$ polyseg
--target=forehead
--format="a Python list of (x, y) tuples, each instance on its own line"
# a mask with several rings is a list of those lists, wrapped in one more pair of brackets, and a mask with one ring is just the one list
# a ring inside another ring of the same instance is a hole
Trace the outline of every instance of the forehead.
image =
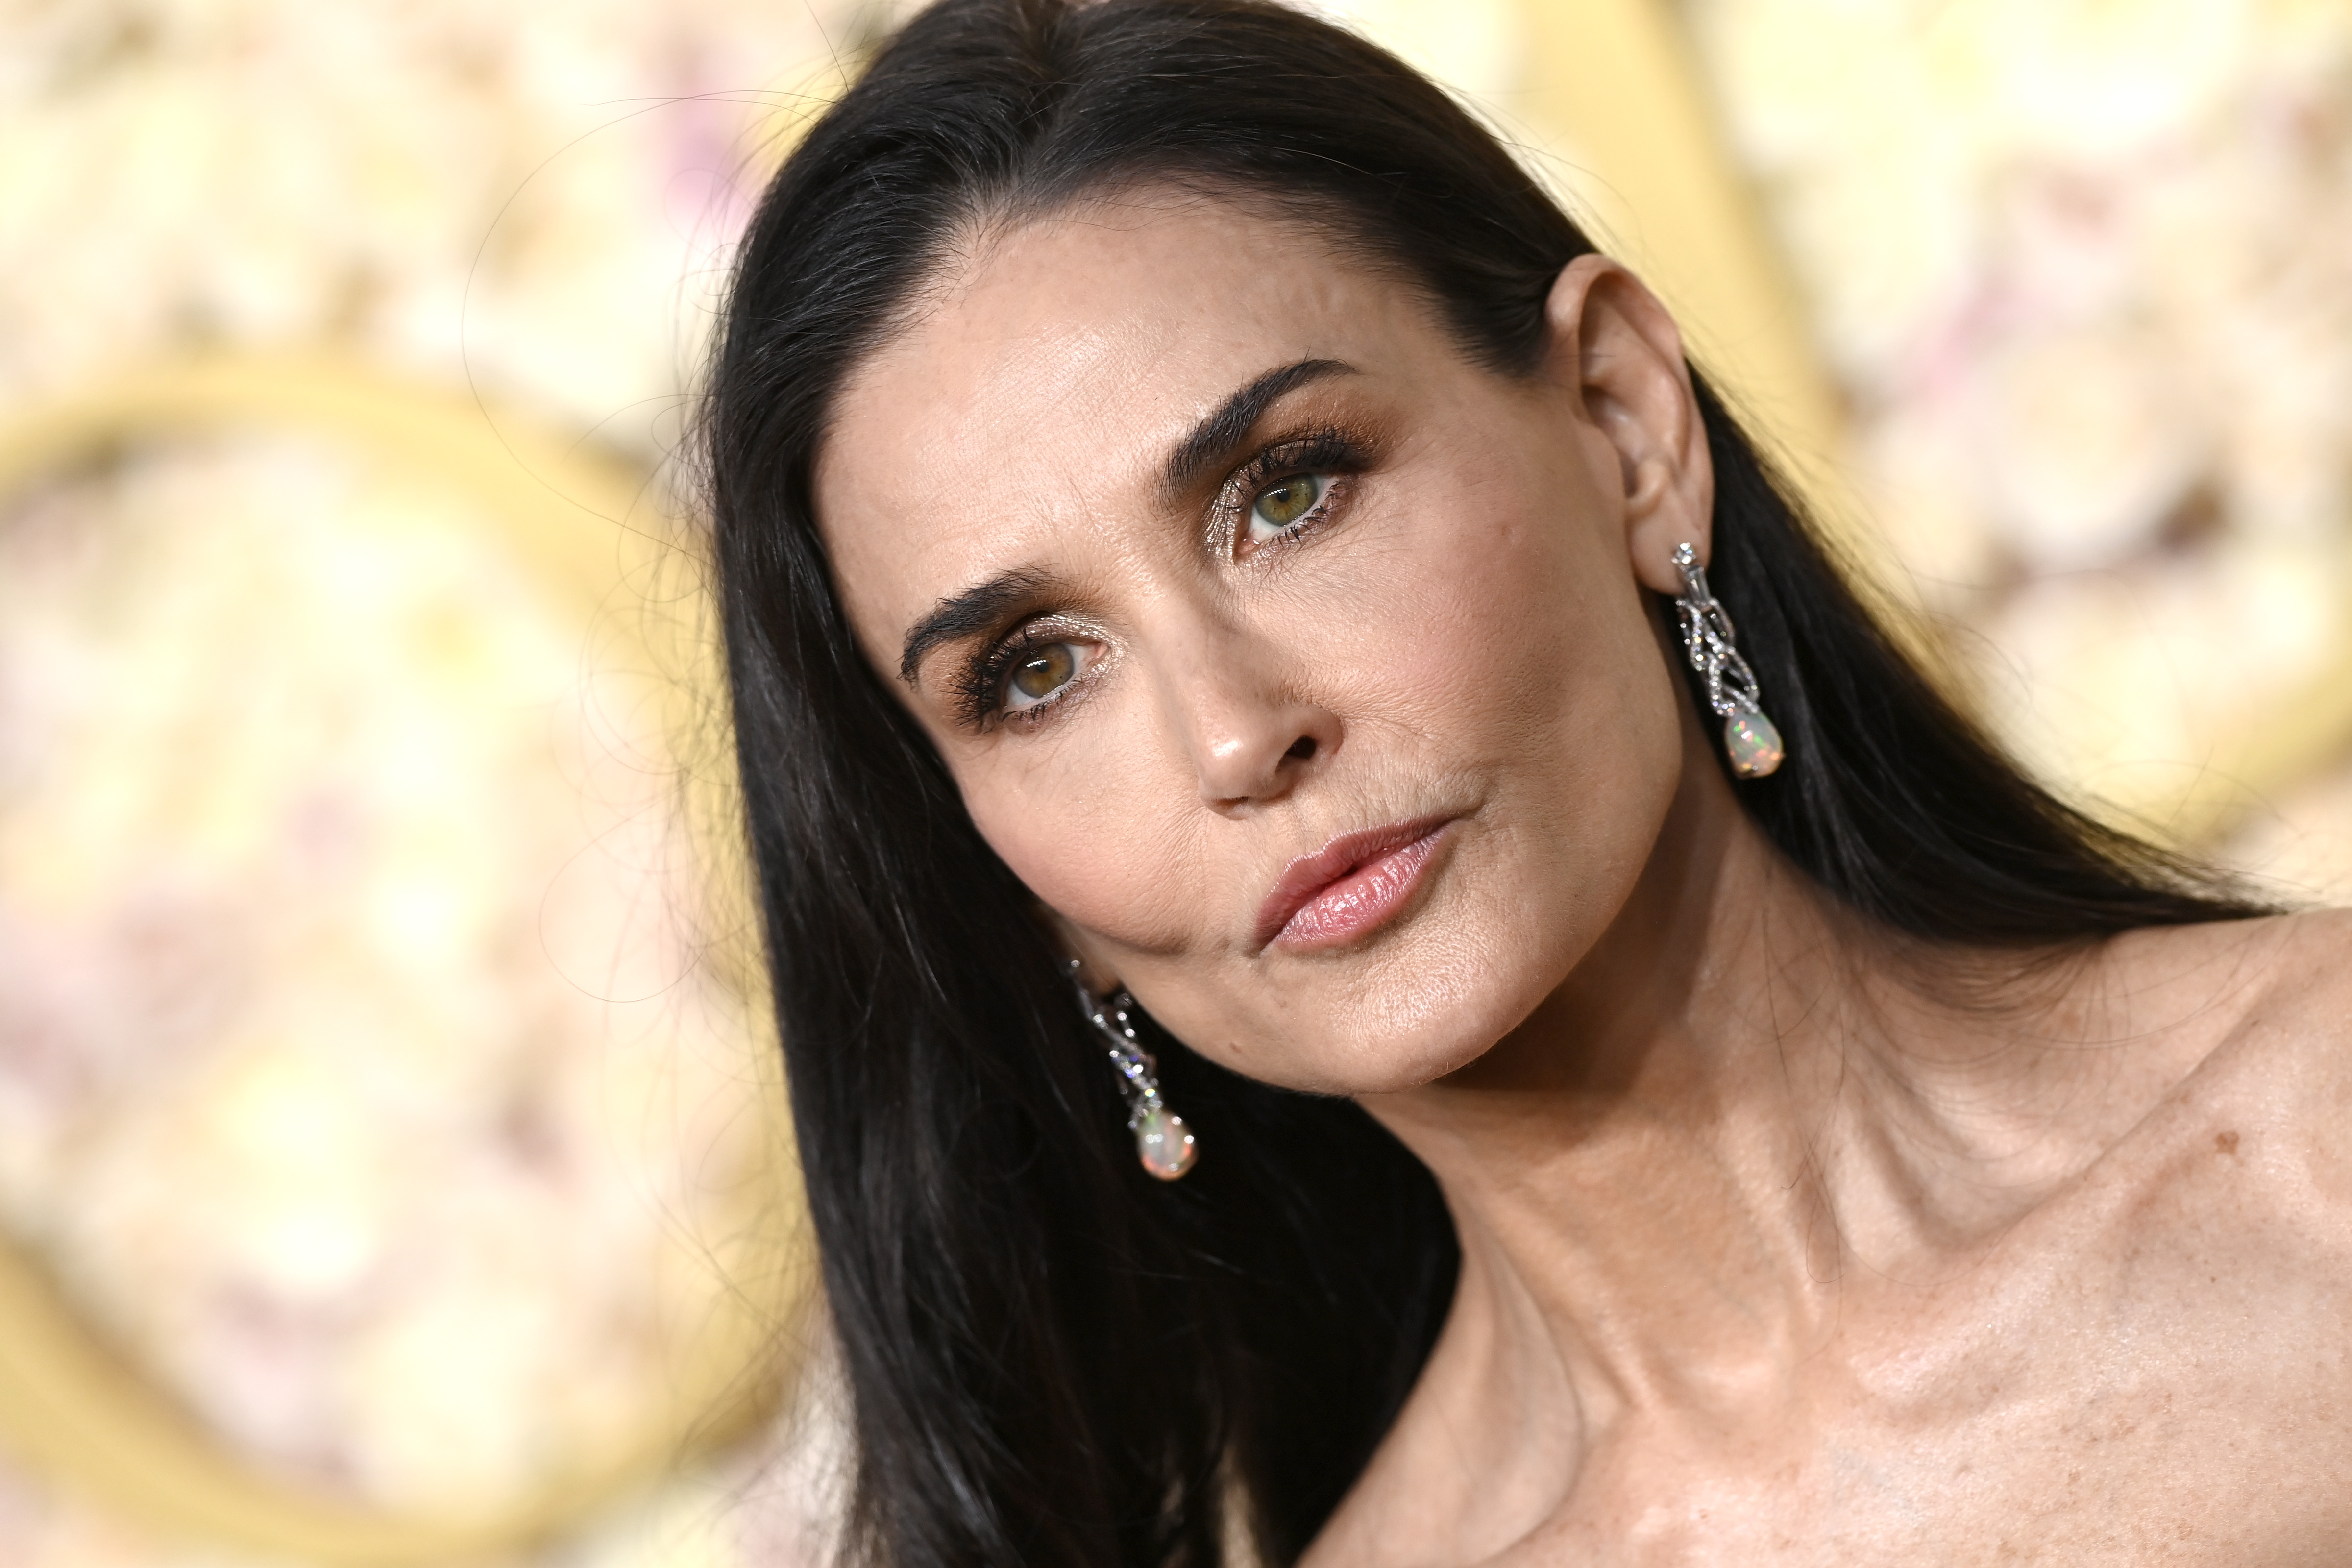
[(1169, 196), (1097, 202), (986, 237), (929, 288), (915, 321), (859, 366), (844, 389), (815, 472), (818, 520), (861, 632), (920, 610), (977, 570), (1000, 569), (1074, 521), (1099, 527), (1108, 498), (1141, 499), (1157, 481), (1159, 462), (1192, 423), (1259, 374), (1301, 358), (1337, 358), (1377, 376), (1433, 337), (1427, 310), (1412, 291), (1339, 257), (1317, 226), (1273, 198), (1240, 203)]

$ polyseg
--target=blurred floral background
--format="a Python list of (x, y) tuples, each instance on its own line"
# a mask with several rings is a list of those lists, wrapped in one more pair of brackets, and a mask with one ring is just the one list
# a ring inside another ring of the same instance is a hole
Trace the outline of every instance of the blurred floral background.
[[(370, 1563), (763, 1568), (818, 1559), (839, 1443), (732, 861), (723, 849), (725, 738), (712, 722), (692, 503), (674, 464), (729, 248), (765, 172), (892, 16), (856, 1), (9, 0), (0, 6), (0, 1561), (38, 1568)], [(1365, 0), (1328, 8), (1462, 91), (1658, 284), (1893, 598), (1921, 613), (1951, 678), (2033, 764), (2066, 790), (2315, 899), (2352, 877), (2352, 5), (2312, 0)]]

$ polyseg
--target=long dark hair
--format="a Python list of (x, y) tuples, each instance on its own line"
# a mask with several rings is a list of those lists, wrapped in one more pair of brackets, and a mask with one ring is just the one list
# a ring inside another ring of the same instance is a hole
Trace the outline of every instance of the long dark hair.
[[(1138, 1168), (1113, 1085), (1024, 889), (978, 836), (938, 757), (853, 644), (813, 519), (810, 474), (836, 391), (953, 244), (975, 226), (1139, 183), (1169, 182), (1307, 212), (1346, 254), (1433, 300), (1464, 353), (1501, 375), (1528, 374), (1544, 350), (1547, 289), (1590, 242), (1496, 141), (1438, 88), (1345, 31), (1264, 0), (941, 0), (899, 31), (785, 161), (748, 232), (709, 381), (705, 428), (739, 761), (807, 1192), (855, 1407), (854, 1550), (895, 1566), (1213, 1564), (1236, 1522), (1273, 1563), (1296, 1558), (1360, 1471), (1423, 1364), (1451, 1299), (1458, 1251), (1431, 1176), (1354, 1104), (1262, 1087), (1159, 1039), (1165, 1084), (1212, 1149), (1187, 1181), (1161, 1187)], [(2126, 929), (2252, 913), (2193, 868), (2074, 811), (2030, 781), (1927, 682), (1864, 609), (1745, 434), (1699, 379), (1717, 485), (1712, 574), (1788, 742), (1788, 763), (1739, 796), (1785, 857), (1869, 921), (1932, 942), (2038, 949)]]

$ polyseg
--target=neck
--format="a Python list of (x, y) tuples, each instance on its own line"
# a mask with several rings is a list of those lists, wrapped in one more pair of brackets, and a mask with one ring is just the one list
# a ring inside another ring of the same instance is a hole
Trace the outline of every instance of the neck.
[[(1434, 1172), (1454, 1212), (1465, 1258), (1454, 1311), (1414, 1401), (1435, 1418), (1399, 1426), (1433, 1435), (1430, 1451), (1395, 1456), (1416, 1475), (1451, 1468), (1495, 1530), (1558, 1503), (1599, 1429), (1634, 1415), (1689, 1416), (1717, 1430), (1793, 1408), (1797, 1379), (1830, 1342), (1853, 1261), (1875, 1279), (1929, 1280), (2084, 1168), (2206, 1047), (2170, 982), (2116, 958), (2125, 942), (2029, 963), (1927, 950), (1868, 928), (1778, 855), (1738, 806), (1730, 784), (1695, 734), (1685, 778), (1650, 866), (1601, 942), (1520, 1026), (1474, 1064), (1433, 1084), (1363, 1102)], [(2050, 1051), (2056, 1039), (2134, 1043), (2134, 1052)], [(2084, 1060), (2096, 1057), (2116, 1079), (2084, 1095)], [(2183, 979), (2210, 1001), (2212, 972)]]
[(1464, 1240), (1463, 1297), (1541, 1334), (1548, 1352), (1572, 1367), (1582, 1404), (1679, 1397), (1753, 1376), (1748, 1362), (1796, 1353), (1824, 1312), (1836, 1246), (1812, 1150), (1834, 1100), (1833, 1046), (1857, 1014), (1851, 934), (1801, 875), (1776, 856), (1731, 800), (1727, 783), (1691, 769), (1636, 891), (1597, 946), (1520, 1026), (1472, 1065), (1432, 1085), (1365, 1101), (1440, 1179)]

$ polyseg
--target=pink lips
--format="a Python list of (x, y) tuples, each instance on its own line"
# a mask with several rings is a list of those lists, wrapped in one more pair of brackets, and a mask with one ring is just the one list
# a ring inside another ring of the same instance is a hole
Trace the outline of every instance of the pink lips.
[(1402, 910), (1441, 845), (1451, 818), (1427, 818), (1339, 836), (1319, 850), (1292, 860), (1260, 909), (1255, 931), (1258, 948), (1276, 943), (1287, 951), (1306, 951), (1340, 944), (1376, 929)]

